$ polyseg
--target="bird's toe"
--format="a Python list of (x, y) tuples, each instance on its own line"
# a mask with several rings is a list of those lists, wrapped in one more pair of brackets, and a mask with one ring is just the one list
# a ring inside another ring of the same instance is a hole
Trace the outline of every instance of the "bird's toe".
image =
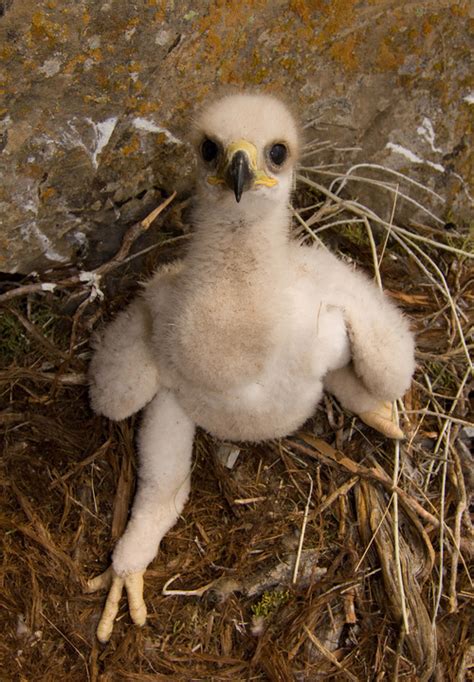
[(146, 623), (147, 611), (143, 596), (143, 578), (144, 572), (138, 572), (130, 575), (125, 578), (125, 585), (127, 592), (130, 615), (133, 622), (137, 625), (142, 626)]
[(103, 573), (87, 582), (86, 593), (92, 593), (102, 589), (109, 589), (107, 597), (96, 632), (97, 639), (103, 643), (108, 642), (112, 633), (115, 619), (118, 613), (120, 601), (124, 586), (127, 593), (130, 615), (135, 624), (141, 626), (146, 622), (147, 611), (143, 596), (143, 579), (144, 571), (133, 573), (125, 577), (118, 576), (111, 566)]
[(365, 423), (381, 433), (385, 436), (392, 439), (401, 440), (405, 438), (405, 434), (397, 424), (395, 414), (394, 415), (392, 404), (388, 402), (382, 402), (375, 409), (360, 413), (359, 414), (360, 419)]
[(100, 590), (109, 588), (111, 584), (112, 580), (112, 569), (111, 565), (108, 569), (101, 574), (87, 581), (85, 590), (85, 593), (93, 593)]

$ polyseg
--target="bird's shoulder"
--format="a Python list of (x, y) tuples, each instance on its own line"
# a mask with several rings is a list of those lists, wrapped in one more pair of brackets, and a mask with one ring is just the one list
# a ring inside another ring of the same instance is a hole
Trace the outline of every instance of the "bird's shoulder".
[(183, 271), (185, 266), (183, 259), (176, 259), (168, 263), (161, 265), (155, 272), (150, 280), (145, 285), (145, 291), (152, 293), (155, 288), (160, 288), (160, 287), (172, 284)]
[(177, 259), (169, 263), (160, 266), (151, 278), (145, 283), (142, 295), (143, 299), (152, 311), (159, 307), (170, 294), (171, 291), (176, 288), (177, 284), (185, 269), (185, 265), (183, 259)]
[(294, 241), (290, 243), (289, 247), (290, 259), (291, 261), (301, 274), (313, 275), (320, 272), (324, 273), (326, 269), (333, 267), (335, 264), (342, 265), (341, 261), (331, 252), (325, 246), (300, 244), (302, 243)]

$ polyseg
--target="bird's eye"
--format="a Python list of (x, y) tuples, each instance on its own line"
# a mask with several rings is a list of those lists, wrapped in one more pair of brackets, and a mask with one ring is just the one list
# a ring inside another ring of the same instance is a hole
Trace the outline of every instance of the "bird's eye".
[(209, 162), (213, 161), (217, 157), (219, 149), (216, 143), (209, 138), (205, 138), (201, 146), (201, 154), (204, 161)]
[(272, 146), (269, 152), (269, 156), (273, 164), (277, 166), (281, 166), (286, 159), (288, 155), (288, 151), (286, 146), (281, 143), (277, 143)]

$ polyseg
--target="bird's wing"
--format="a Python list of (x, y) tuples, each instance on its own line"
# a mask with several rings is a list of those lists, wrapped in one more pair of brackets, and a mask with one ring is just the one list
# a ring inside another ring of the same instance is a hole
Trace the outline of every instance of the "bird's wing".
[(409, 387), (414, 370), (414, 339), (407, 320), (391, 301), (362, 273), (355, 270), (349, 265), (341, 261), (328, 251), (316, 248), (310, 249), (302, 247), (301, 251), (306, 267), (312, 270), (318, 292), (324, 302), (342, 309), (350, 340), (352, 361), (355, 372), (369, 392), (379, 399), (391, 401), (400, 398)]
[(153, 324), (161, 304), (177, 274), (182, 271), (182, 261), (176, 261), (160, 268), (145, 286), (145, 290), (100, 333), (95, 338), (93, 342), (94, 351), (89, 370), (91, 405), (96, 412), (114, 420), (121, 420), (142, 409), (153, 397), (159, 389), (159, 372), (151, 344)]
[(145, 301), (139, 296), (107, 326), (93, 341), (94, 351), (89, 370), (91, 404), (95, 412), (102, 414), (113, 420), (121, 420), (140, 410), (158, 391), (158, 370), (149, 346), (151, 327), (150, 315)]

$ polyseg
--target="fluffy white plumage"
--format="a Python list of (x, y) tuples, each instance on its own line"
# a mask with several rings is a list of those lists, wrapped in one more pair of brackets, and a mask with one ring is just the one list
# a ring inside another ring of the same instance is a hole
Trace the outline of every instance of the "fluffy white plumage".
[(297, 429), (313, 412), (326, 387), (345, 407), (391, 438), (403, 435), (392, 420), (390, 402), (400, 397), (409, 386), (414, 368), (414, 343), (406, 320), (373, 283), (323, 249), (302, 247), (289, 239), (290, 217), (287, 209), (299, 147), (299, 134), (291, 114), (279, 100), (264, 95), (245, 94), (226, 97), (208, 108), (197, 122), (195, 132), (198, 166), (193, 240), (184, 259), (159, 270), (137, 299), (107, 327), (95, 345), (90, 371), (92, 407), (113, 420), (124, 419), (147, 405), (138, 438), (139, 483), (128, 527), (115, 548), (111, 569), (90, 583), (90, 590), (111, 586), (98, 631), (99, 640), (106, 641), (110, 636), (122, 588), (126, 586), (132, 618), (138, 625), (145, 622), (146, 610), (143, 598), (143, 573), (156, 554), (162, 537), (177, 520), (189, 493), (192, 445), (196, 424), (220, 438), (255, 441), (283, 436)]

